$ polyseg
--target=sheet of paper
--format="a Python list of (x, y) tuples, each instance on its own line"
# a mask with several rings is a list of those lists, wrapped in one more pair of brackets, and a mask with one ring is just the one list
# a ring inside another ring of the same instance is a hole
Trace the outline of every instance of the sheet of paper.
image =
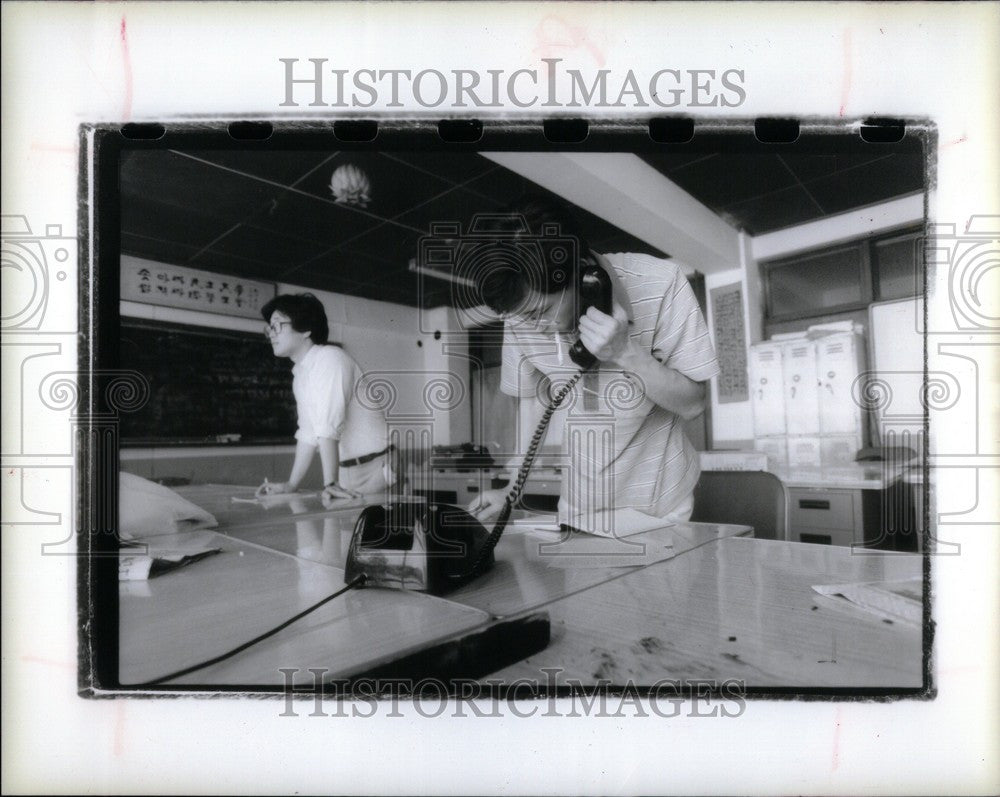
[(149, 555), (123, 555), (119, 557), (119, 581), (143, 581), (148, 579), (153, 560)]
[(557, 539), (549, 544), (540, 544), (538, 548), (538, 559), (550, 567), (561, 569), (584, 569), (629, 568), (648, 565), (674, 557), (674, 548), (672, 541), (647, 537), (627, 539), (600, 537), (593, 535), (573, 534), (564, 539)]
[(641, 523), (648, 528), (636, 531), (640, 525), (637, 518), (626, 516), (621, 524), (616, 517), (613, 528), (625, 530), (623, 534), (600, 535), (560, 530), (558, 525), (551, 523), (551, 515), (527, 516), (519, 521), (518, 530), (531, 537), (532, 556), (547, 566), (562, 569), (600, 568), (627, 568), (647, 565), (670, 558), (674, 555), (673, 533), (664, 530), (665, 524), (657, 519), (655, 524)]
[(815, 585), (811, 589), (822, 595), (841, 601), (847, 601), (852, 605), (884, 620), (899, 621), (919, 627), (923, 619), (923, 584), (920, 578), (903, 581), (887, 582), (868, 582), (851, 584)]
[(193, 552), (185, 551), (163, 551), (151, 552), (145, 555), (128, 553), (119, 556), (119, 581), (144, 581), (182, 567), (186, 566), (204, 558), (221, 552), (221, 548), (210, 548)]
[(670, 527), (674, 524), (661, 518), (654, 517), (630, 508), (602, 511), (589, 516), (571, 517), (568, 522), (575, 528), (596, 536), (621, 538), (649, 531)]
[[(586, 525), (584, 518), (578, 518), (579, 524), (571, 523), (575, 528), (595, 537), (608, 538), (620, 538), (658, 529), (670, 528), (674, 523), (650, 516), (632, 509), (622, 509), (596, 513)], [(509, 522), (505, 533), (555, 534), (562, 537), (561, 525), (552, 514), (527, 514)], [(592, 522), (592, 530), (587, 528)], [(491, 526), (487, 521), (486, 526)]]

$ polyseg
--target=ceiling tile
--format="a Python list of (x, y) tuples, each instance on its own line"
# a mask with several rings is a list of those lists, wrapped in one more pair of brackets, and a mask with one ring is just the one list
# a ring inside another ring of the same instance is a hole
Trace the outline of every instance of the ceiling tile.
[(238, 256), (250, 260), (272, 264), (275, 273), (280, 273), (287, 269), (319, 255), (329, 247), (324, 244), (280, 234), (246, 225), (240, 225), (212, 244), (210, 252)]
[(902, 195), (923, 190), (923, 160), (920, 156), (894, 154), (877, 162), (877, 169), (864, 167), (847, 171), (811, 181), (807, 188), (828, 213), (836, 213), (868, 205)]
[(692, 163), (671, 173), (670, 179), (710, 208), (714, 210), (773, 191), (794, 185), (796, 180), (774, 155), (747, 154), (737, 155), (725, 153), (713, 158)]
[(122, 253), (163, 263), (182, 265), (187, 264), (190, 258), (198, 252), (200, 248), (177, 240), (167, 240), (138, 235), (123, 231), (121, 235), (121, 247)]
[(499, 167), (494, 170), (483, 174), (463, 187), (488, 203), (491, 199), (495, 202), (498, 209), (505, 208), (515, 202), (526, 192), (548, 193), (535, 184), (521, 176), (503, 167)]
[(333, 247), (334, 256), (358, 263), (360, 267), (367, 267), (377, 264), (397, 269), (406, 269), (410, 259), (416, 255), (421, 234), (394, 225), (386, 224), (354, 240)]
[(711, 152), (707, 153), (700, 150), (687, 150), (682, 152), (661, 152), (657, 153), (649, 152), (640, 154), (639, 157), (662, 174), (669, 177), (674, 170), (697, 161), (713, 158), (717, 153)]
[(500, 168), (497, 164), (476, 153), (454, 152), (383, 152), (383, 157), (447, 182), (453, 185), (464, 185), (486, 173)]
[(247, 174), (286, 186), (292, 185), (313, 171), (322, 168), (325, 161), (331, 161), (336, 155), (337, 151), (302, 151), (284, 150), (280, 151), (264, 150), (227, 149), (223, 150), (180, 150), (184, 154), (195, 157), (219, 166), (218, 171), (233, 171)]
[(152, 196), (161, 204), (184, 209), (193, 214), (234, 223), (245, 219), (267, 205), (275, 189), (255, 179), (215, 168), (209, 164), (167, 151), (144, 151), (125, 152), (120, 169), (120, 182), (123, 202), (136, 197)]
[(384, 238), (380, 240), (381, 248), (377, 249), (370, 245), (361, 245), (342, 248), (331, 248), (318, 255), (281, 272), (281, 278), (286, 281), (293, 282), (299, 279), (299, 275), (306, 273), (335, 276), (357, 283), (379, 280), (385, 283), (392, 283), (396, 275), (407, 270), (410, 255), (400, 254), (409, 251), (411, 247), (407, 242), (391, 243)]
[(429, 235), (433, 225), (458, 223), (461, 230), (468, 231), (474, 216), (478, 213), (498, 212), (502, 207), (500, 203), (486, 199), (459, 188), (453, 188), (446, 193), (435, 197), (430, 201), (398, 217), (396, 221), (421, 231), (419, 235)]
[(195, 251), (208, 244), (233, 226), (231, 222), (199, 213), (187, 206), (165, 203), (159, 195), (140, 196), (123, 197), (120, 206), (121, 229), (124, 233), (166, 241), (177, 241), (191, 247)]
[(724, 217), (735, 226), (755, 235), (815, 219), (819, 214), (815, 204), (799, 185), (740, 203), (726, 209)]
[(857, 168), (865, 164), (872, 164), (886, 155), (870, 151), (835, 153), (787, 153), (779, 156), (800, 181), (805, 182), (844, 170)]
[(265, 208), (246, 219), (247, 223), (259, 229), (271, 231), (329, 246), (336, 245), (370, 231), (383, 223), (381, 218), (367, 209), (343, 205), (315, 197), (285, 191)]

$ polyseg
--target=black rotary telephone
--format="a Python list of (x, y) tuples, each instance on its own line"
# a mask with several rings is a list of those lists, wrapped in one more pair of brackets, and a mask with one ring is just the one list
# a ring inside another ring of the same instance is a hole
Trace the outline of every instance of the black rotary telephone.
[[(553, 397), (535, 431), (518, 474), (491, 533), (463, 508), (436, 502), (399, 502), (365, 507), (357, 519), (347, 557), (345, 583), (363, 575), (365, 585), (427, 592), (438, 596), (471, 581), (488, 570), (494, 564), (494, 550), (507, 524), (513, 507), (519, 499), (539, 446), (552, 415), (585, 372), (596, 364), (597, 358), (578, 339), (568, 353), (580, 370)], [(613, 289), (610, 277), (600, 265), (588, 264), (580, 268), (578, 298), (581, 317), (592, 306), (607, 314), (612, 314)]]

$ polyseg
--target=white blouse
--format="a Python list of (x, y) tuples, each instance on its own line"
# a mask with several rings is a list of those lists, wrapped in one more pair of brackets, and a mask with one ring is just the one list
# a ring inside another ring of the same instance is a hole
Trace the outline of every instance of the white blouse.
[(316, 445), (319, 438), (330, 438), (340, 441), (340, 460), (355, 458), (380, 451), (387, 446), (387, 427), (383, 411), (371, 402), (358, 401), (364, 376), (360, 366), (341, 347), (330, 345), (314, 345), (293, 368), (293, 391), (296, 401), (298, 420), (296, 439)]

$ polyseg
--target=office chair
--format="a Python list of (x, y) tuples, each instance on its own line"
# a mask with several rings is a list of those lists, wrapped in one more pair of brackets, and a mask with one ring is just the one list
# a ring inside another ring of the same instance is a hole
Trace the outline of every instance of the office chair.
[(694, 492), (694, 507), (690, 521), (749, 525), (753, 527), (755, 538), (787, 540), (787, 497), (784, 485), (774, 474), (762, 471), (703, 471)]

